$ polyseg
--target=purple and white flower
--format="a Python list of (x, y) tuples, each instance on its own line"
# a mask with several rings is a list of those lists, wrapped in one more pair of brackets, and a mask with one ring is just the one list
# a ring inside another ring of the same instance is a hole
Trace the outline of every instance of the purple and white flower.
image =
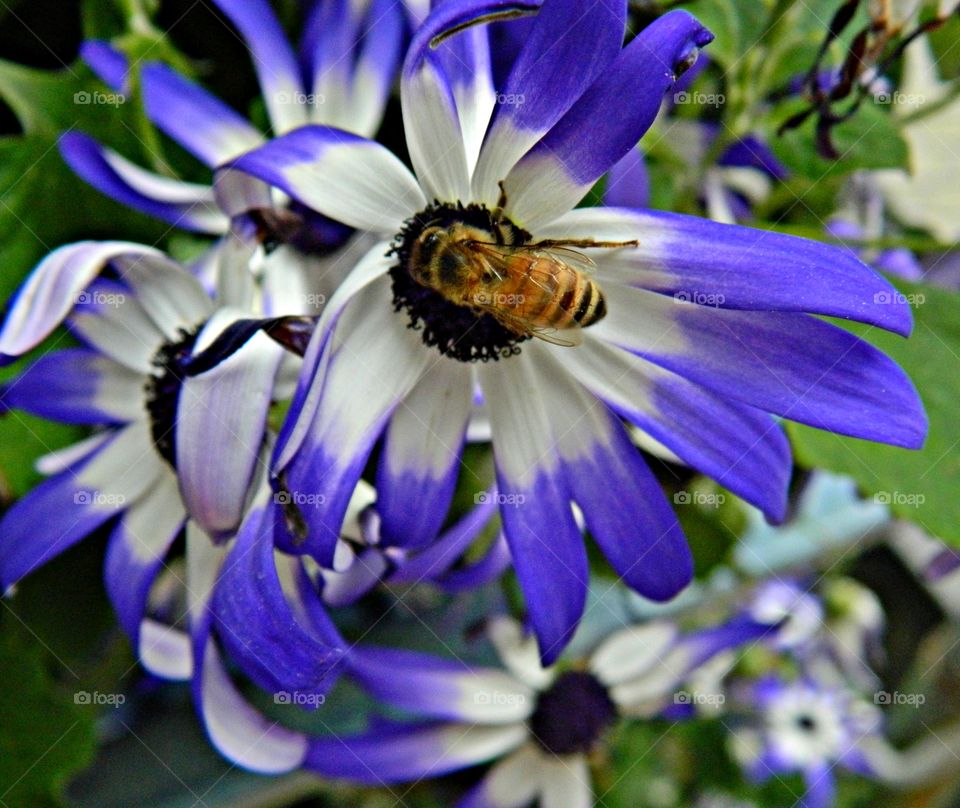
[[(411, 3), (407, 17), (402, 4), (389, 0), (337, 0), (309, 3), (299, 50), (293, 49), (267, 0), (216, 0), (215, 5), (231, 22), (250, 51), (273, 134), (280, 134), (309, 123), (329, 125), (372, 137), (380, 124), (391, 92), (410, 25), (423, 11), (420, 3)], [(126, 205), (190, 231), (217, 236), (226, 234), (231, 224), (227, 215), (218, 207), (211, 186), (178, 180), (146, 170), (80, 132), (69, 132), (60, 141), (60, 153), (77, 174), (99, 190)], [(139, 81), (147, 116), (162, 131), (211, 169), (267, 141), (266, 135), (232, 108), (167, 65), (151, 61), (139, 68)], [(283, 263), (308, 254), (323, 253), (343, 243), (350, 229), (304, 210), (293, 209), (264, 190), (263, 206), (257, 215), (257, 236), (269, 246), (289, 244), (295, 255), (273, 257), (272, 263)], [(120, 92), (129, 84), (134, 65), (108, 43), (94, 40), (85, 43), (80, 54), (103, 81)]]
[[(126, 242), (81, 242), (55, 250), (35, 269), (16, 298), (0, 335), (0, 356), (8, 362), (40, 344), (64, 321), (83, 346), (46, 352), (2, 388), (3, 406), (97, 429), (89, 439), (41, 459), (39, 469), (52, 476), (9, 508), (0, 522), (0, 585), (5, 589), (102, 526), (110, 529), (104, 572), (109, 598), (144, 667), (167, 679), (192, 679), (197, 705), (214, 745), (235, 762), (258, 771), (281, 771), (297, 766), (305, 751), (305, 738), (267, 721), (246, 704), (229, 679), (211, 633), (210, 601), (226, 551), (225, 543), (243, 523), (253, 490), (264, 481), (268, 453), (267, 416), (286, 351), (260, 333), (226, 361), (200, 377), (187, 376), (186, 361), (245, 313), (243, 309), (217, 307), (192, 273), (154, 249)], [(155, 583), (163, 576), (176, 578), (186, 593), (185, 626), (158, 619), (150, 603)], [(166, 564), (172, 543), (186, 532), (186, 571), (181, 580)]]
[[(330, 127), (304, 126), (232, 161), (217, 178), (218, 197), (233, 216), (249, 210), (251, 194), (268, 182), (308, 208), (380, 237), (327, 304), (308, 352), (303, 375), (275, 455), (274, 474), (283, 484), (324, 493), (325, 505), (309, 511), (301, 548), (329, 567), (347, 504), (376, 440), (386, 433), (377, 484), (383, 534), (415, 548), (434, 536), (450, 501), (476, 388), (490, 416), (503, 527), (545, 663), (557, 659), (582, 613), (587, 584), (587, 555), (570, 503), (579, 505), (591, 533), (619, 575), (633, 588), (654, 599), (670, 599), (691, 580), (691, 557), (676, 519), (620, 421), (631, 420), (681, 458), (777, 519), (784, 517), (791, 452), (771, 413), (841, 433), (904, 446), (919, 446), (927, 429), (920, 402), (902, 370), (870, 345), (813, 315), (844, 317), (903, 334), (910, 332), (910, 307), (874, 302), (892, 287), (853, 257), (819, 243), (671, 214), (614, 208), (572, 209), (603, 174), (636, 144), (659, 110), (662, 98), (712, 35), (682, 10), (664, 15), (622, 48), (626, 4), (544, 1), (505, 85), (494, 93), (485, 28), (467, 24), (502, 13), (536, 10), (538, 3), (456, 0), (436, 9), (416, 34), (402, 74), (402, 106), (414, 174), (378, 143)], [(427, 221), (472, 216), (489, 224), (502, 187), (507, 199), (503, 211), (514, 229), (536, 239), (639, 240), (639, 248), (589, 250), (609, 311), (573, 348), (519, 339), (488, 315), (480, 316), (415, 283), (390, 249), (403, 253)], [(499, 95), (525, 98), (525, 104), (498, 104)]]
[(752, 779), (762, 782), (774, 776), (797, 773), (803, 776), (806, 790), (796, 804), (802, 808), (828, 808), (833, 802), (835, 791), (835, 767), (841, 767), (868, 777), (877, 775), (863, 749), (881, 737), (881, 715), (877, 708), (837, 684), (824, 684), (809, 678), (787, 681), (771, 676), (754, 683), (749, 689), (749, 699), (755, 712), (754, 723), (745, 726), (731, 727), (730, 751)]
[(408, 651), (369, 648), (352, 650), (351, 674), (371, 695), (420, 719), (419, 723), (374, 725), (367, 734), (314, 739), (304, 766), (323, 775), (379, 785), (432, 777), (487, 762), (494, 762), (480, 784), (458, 804), (463, 808), (521, 808), (539, 799), (541, 805), (576, 808), (594, 805), (587, 755), (601, 744), (604, 733), (622, 716), (647, 717), (658, 715), (678, 701), (678, 688), (701, 665), (721, 651), (751, 641), (770, 629), (742, 621), (684, 635), (667, 620), (626, 628), (607, 637), (588, 658), (570, 666), (542, 667), (536, 640), (511, 618), (492, 619), (487, 630), (504, 668), (477, 668)]

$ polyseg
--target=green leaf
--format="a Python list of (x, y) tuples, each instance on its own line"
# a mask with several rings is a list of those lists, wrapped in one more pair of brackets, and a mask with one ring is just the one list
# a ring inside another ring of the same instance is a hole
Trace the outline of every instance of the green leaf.
[(906, 340), (879, 330), (863, 326), (851, 329), (887, 353), (907, 371), (916, 385), (930, 420), (929, 434), (923, 450), (912, 451), (839, 436), (795, 424), (788, 425), (798, 461), (805, 466), (823, 467), (852, 476), (864, 492), (888, 504), (895, 515), (915, 522), (929, 532), (960, 547), (960, 442), (957, 438), (956, 409), (960, 396), (960, 295), (939, 289), (897, 281), (901, 292), (914, 302), (915, 322), (913, 335)]
[(29, 808), (63, 805), (62, 792), (67, 779), (82, 768), (92, 759), (94, 740), (93, 716), (75, 705), (72, 695), (57, 686), (48, 669), (46, 654), (41, 645), (29, 636), (28, 630), (7, 616), (0, 625), (0, 676), (4, 684), (0, 691), (0, 794), (5, 805)]
[(759, 43), (765, 31), (767, 18), (770, 8), (769, 4), (760, 0), (714, 0), (714, 2), (693, 4), (690, 10), (714, 35), (715, 39), (708, 47), (707, 51), (712, 59), (728, 69), (737, 64), (748, 50)]
[[(134, 160), (143, 160), (141, 142), (133, 135), (136, 112), (133, 104), (78, 103), (77, 98), (108, 100), (101, 86), (83, 69), (48, 72), (0, 61), (0, 95), (16, 113), (27, 134), (0, 138), (0, 286), (0, 305), (9, 299), (36, 262), (60, 245), (85, 238), (125, 239), (155, 244), (170, 228), (123, 206), (98, 192), (76, 177), (60, 156), (56, 142), (63, 131), (75, 129), (95, 133), (97, 138)], [(38, 456), (76, 440), (82, 433), (74, 428), (51, 424), (21, 413), (9, 413), (0, 419), (0, 486), (20, 495), (38, 480), (32, 465)], [(10, 379), (11, 370), (6, 370), (1, 378)]]
[[(889, 106), (878, 105), (868, 98), (860, 107), (851, 119), (832, 128), (832, 142), (841, 156), (836, 160), (828, 160), (817, 153), (815, 141), (815, 114), (797, 128), (770, 138), (770, 145), (776, 155), (790, 171), (817, 183), (827, 177), (850, 174), (855, 170), (905, 167), (908, 160), (907, 144), (889, 113)], [(795, 113), (807, 107), (807, 102), (798, 99), (782, 106), (777, 112), (778, 125)]]

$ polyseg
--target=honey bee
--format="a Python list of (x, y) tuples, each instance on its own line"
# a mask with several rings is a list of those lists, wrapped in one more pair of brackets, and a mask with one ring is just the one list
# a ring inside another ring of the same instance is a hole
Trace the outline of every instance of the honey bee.
[(410, 253), (408, 270), (416, 282), (437, 292), (450, 302), (491, 316), (508, 330), (522, 338), (533, 336), (558, 345), (572, 346), (580, 343), (579, 329), (602, 320), (607, 311), (604, 293), (588, 274), (593, 262), (575, 248), (620, 248), (638, 246), (638, 241), (606, 242), (590, 240), (549, 240), (520, 244), (509, 244), (505, 229), (497, 224), (495, 215), (493, 231), (460, 222), (444, 226), (427, 226), (417, 238)]

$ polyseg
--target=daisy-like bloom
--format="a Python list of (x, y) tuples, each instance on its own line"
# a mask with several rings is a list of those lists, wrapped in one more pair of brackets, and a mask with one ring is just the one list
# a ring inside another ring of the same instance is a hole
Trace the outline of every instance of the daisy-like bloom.
[[(214, 744), (233, 761), (260, 771), (292, 769), (304, 755), (305, 740), (255, 714), (232, 687), (213, 638), (209, 603), (227, 547), (225, 543), (242, 524), (256, 481), (265, 477), (267, 416), (286, 351), (260, 333), (220, 366), (201, 376), (189, 379), (184, 369), (188, 359), (245, 313), (245, 309), (217, 308), (194, 275), (153, 248), (122, 242), (82, 242), (54, 251), (33, 271), (16, 298), (0, 335), (0, 358), (8, 361), (38, 346), (64, 321), (83, 346), (44, 353), (2, 389), (3, 407), (23, 409), (48, 418), (100, 428), (89, 439), (42, 459), (39, 467), (51, 477), (14, 504), (0, 520), (0, 586), (5, 589), (100, 527), (111, 526), (105, 565), (106, 588), (119, 620), (146, 669), (167, 679), (192, 679), (198, 708)], [(158, 621), (147, 603), (172, 543), (186, 532), (186, 630)], [(282, 303), (282, 289), (266, 297)], [(337, 660), (335, 649), (327, 649), (327, 659)], [(225, 290), (219, 303), (231, 301)]]
[(732, 728), (731, 752), (752, 779), (760, 782), (775, 776), (798, 773), (803, 776), (806, 790), (796, 804), (802, 808), (828, 808), (833, 802), (835, 791), (835, 767), (841, 767), (870, 778), (877, 775), (869, 761), (872, 754), (863, 751), (881, 739), (881, 716), (878, 709), (839, 685), (822, 683), (810, 678), (787, 681), (771, 676), (754, 683), (749, 690), (749, 699), (756, 712), (755, 724), (749, 726)]
[[(216, 0), (215, 4), (232, 23), (248, 47), (257, 74), (271, 130), (277, 135), (308, 123), (323, 123), (371, 137), (379, 127), (396, 74), (409, 25), (402, 4), (390, 0), (320, 0), (309, 5), (299, 52), (293, 49), (267, 0)], [(70, 132), (61, 139), (60, 150), (65, 160), (82, 178), (117, 201), (191, 231), (218, 236), (227, 233), (230, 219), (217, 207), (211, 186), (184, 182), (148, 171), (79, 132)], [(140, 83), (147, 116), (167, 135), (211, 169), (266, 141), (259, 129), (209, 92), (166, 65), (153, 62), (140, 67)], [(293, 255), (278, 255), (273, 262), (288, 261), (300, 254), (323, 252), (343, 242), (350, 230), (323, 217), (270, 200), (257, 217), (258, 237), (270, 246), (289, 244)], [(126, 91), (132, 69), (124, 55), (103, 41), (88, 41), (80, 54), (105, 82), (118, 91)], [(410, 20), (424, 12), (419, 3), (411, 3)]]
[[(908, 305), (874, 301), (891, 286), (852, 256), (819, 243), (660, 212), (613, 208), (573, 209), (595, 182), (636, 144), (659, 110), (664, 94), (712, 36), (686, 11), (665, 14), (622, 48), (627, 3), (544, 0), (504, 86), (493, 92), (484, 27), (466, 25), (540, 5), (502, 0), (452, 0), (436, 9), (415, 36), (402, 72), (402, 108), (414, 174), (381, 145), (333, 128), (306, 126), (243, 155), (224, 168), (216, 184), (223, 204), (238, 215), (265, 181), (307, 207), (381, 237), (328, 302), (306, 356), (303, 374), (273, 460), (277, 486), (324, 493), (324, 504), (305, 513), (300, 548), (329, 567), (349, 498), (379, 436), (385, 435), (376, 482), (382, 534), (414, 548), (430, 540), (448, 509), (474, 394), (479, 389), (490, 418), (501, 518), (545, 664), (557, 658), (581, 617), (587, 586), (587, 554), (570, 502), (578, 504), (590, 533), (620, 576), (640, 593), (661, 601), (673, 596), (691, 580), (691, 556), (675, 516), (620, 420), (629, 419), (678, 456), (778, 520), (784, 516), (791, 461), (787, 440), (768, 413), (863, 438), (916, 447), (927, 429), (920, 402), (902, 370), (872, 346), (811, 314), (845, 317), (906, 335), (912, 322)], [(461, 305), (437, 290), (462, 281), (469, 268), (451, 265), (429, 286), (417, 281), (430, 263), (417, 258), (427, 229), (465, 227), (505, 249), (572, 239), (595, 264), (594, 289), (573, 315), (595, 312), (578, 346), (552, 344), (503, 325), (489, 308)], [(591, 239), (637, 246), (591, 248)]]
[(350, 672), (376, 698), (422, 719), (419, 723), (374, 726), (367, 734), (314, 739), (304, 766), (323, 775), (378, 785), (435, 776), (495, 760), (480, 784), (459, 804), (465, 808), (521, 808), (536, 801), (552, 808), (581, 808), (594, 804), (587, 758), (619, 716), (648, 717), (660, 714), (676, 700), (678, 688), (696, 668), (721, 651), (753, 640), (770, 628), (742, 621), (685, 634), (665, 620), (627, 628), (608, 636), (588, 658), (572, 664), (545, 668), (540, 663), (536, 640), (508, 617), (491, 620), (488, 633), (505, 669), (478, 668), (409, 651), (355, 648)]

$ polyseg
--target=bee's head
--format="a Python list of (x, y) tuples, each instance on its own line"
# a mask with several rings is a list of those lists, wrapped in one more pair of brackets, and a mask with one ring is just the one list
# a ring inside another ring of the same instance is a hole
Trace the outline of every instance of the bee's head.
[(462, 240), (448, 227), (432, 226), (424, 229), (417, 239), (411, 252), (409, 270), (414, 279), (420, 283), (434, 288), (447, 287), (464, 283), (470, 270), (469, 258), (461, 246)]

